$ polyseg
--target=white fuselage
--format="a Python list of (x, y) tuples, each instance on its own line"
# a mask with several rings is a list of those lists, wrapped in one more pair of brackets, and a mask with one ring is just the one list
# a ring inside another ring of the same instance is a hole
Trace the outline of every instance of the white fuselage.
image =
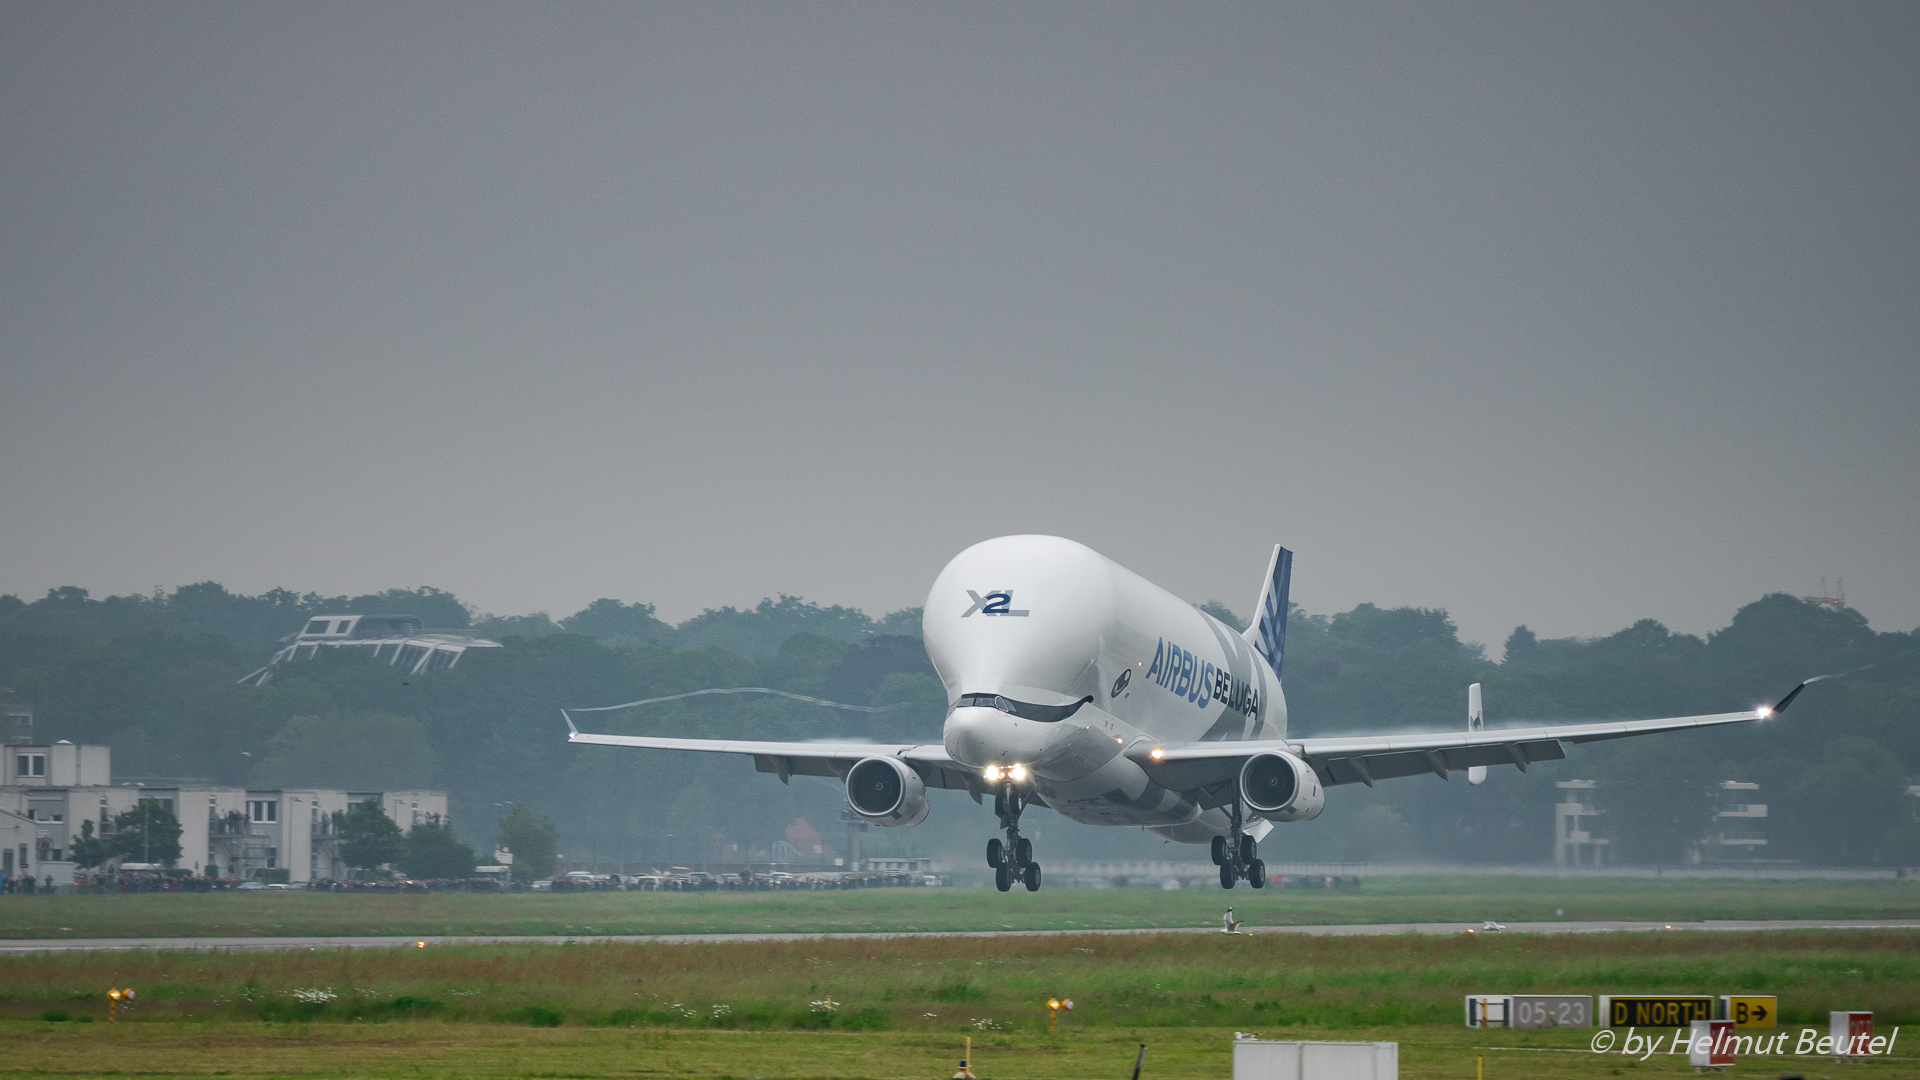
[[(1277, 676), (1239, 632), (1081, 544), (1054, 536), (1022, 535), (990, 539), (959, 553), (938, 576), (926, 601), (922, 625), (927, 652), (949, 696), (943, 743), (953, 759), (977, 769), (1021, 767), (1038, 801), (1074, 820), (1090, 824), (1144, 826), (1169, 839), (1205, 844), (1225, 829), (1227, 817), (1220, 809), (1203, 810), (1190, 799), (1155, 783), (1123, 750), (1218, 740), (1283, 739), (1287, 712)], [(1046, 716), (1082, 702), (1063, 720)]]

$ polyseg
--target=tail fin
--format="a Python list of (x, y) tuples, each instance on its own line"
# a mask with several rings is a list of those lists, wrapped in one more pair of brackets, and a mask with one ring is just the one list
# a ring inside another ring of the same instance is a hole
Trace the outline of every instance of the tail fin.
[[(1476, 682), (1468, 687), (1468, 731), (1477, 732), (1484, 730), (1484, 721), (1482, 705), (1481, 684)], [(1486, 778), (1487, 766), (1472, 766), (1467, 770), (1469, 783), (1476, 786), (1482, 784)]]
[(1276, 544), (1262, 591), (1256, 603), (1254, 621), (1242, 635), (1268, 663), (1277, 677), (1281, 675), (1285, 652), (1286, 625), (1288, 617), (1292, 551)]

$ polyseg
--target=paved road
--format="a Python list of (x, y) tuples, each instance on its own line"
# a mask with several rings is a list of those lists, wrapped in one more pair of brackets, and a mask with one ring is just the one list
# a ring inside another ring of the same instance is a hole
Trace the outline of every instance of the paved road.
[[(968, 938), (1221, 932), (1218, 927), (1202, 928), (940, 932), (804, 933), (532, 936), (115, 938), (0, 940), (0, 955), (43, 952), (151, 950), (234, 950), (241, 951), (419, 947), (448, 944), (585, 943), (653, 943), (668, 944), (930, 937)], [(1847, 929), (1920, 929), (1920, 920), (1746, 920), (1662, 923), (1635, 921), (1589, 922), (1567, 921), (1505, 924), (1505, 933), (1561, 933)], [(1470, 929), (1485, 933), (1477, 923), (1391, 923), (1379, 924), (1272, 926), (1243, 928), (1247, 933), (1352, 936), (1407, 934), (1461, 934)]]

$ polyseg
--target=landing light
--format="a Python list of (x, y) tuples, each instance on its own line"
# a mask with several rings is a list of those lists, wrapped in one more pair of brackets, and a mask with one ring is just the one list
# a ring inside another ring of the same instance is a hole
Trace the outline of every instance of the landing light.
[(1003, 777), (1003, 771), (999, 766), (993, 765), (989, 765), (983, 769), (982, 775), (985, 780), (991, 783), (1000, 781)]
[(1006, 769), (1006, 778), (1015, 783), (1023, 783), (1027, 778), (1027, 771), (1024, 765), (1016, 763)]
[(1164, 751), (1158, 747), (1149, 752), (1149, 757), (1155, 761), (1162, 760), (1164, 756)]

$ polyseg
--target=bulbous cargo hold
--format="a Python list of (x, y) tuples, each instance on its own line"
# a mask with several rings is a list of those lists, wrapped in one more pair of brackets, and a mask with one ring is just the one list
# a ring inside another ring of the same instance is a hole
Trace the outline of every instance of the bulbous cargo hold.
[[(1061, 725), (1048, 722), (1051, 710), (1078, 709), (1065, 715), (1118, 735), (1137, 732), (1165, 742), (1279, 739), (1286, 737), (1286, 707), (1277, 674), (1243, 636), (1180, 598), (1080, 543), (1054, 536), (1020, 535), (985, 540), (962, 551), (939, 574), (923, 608), (923, 636), (930, 659), (956, 708), (950, 717), (946, 746), (955, 759), (976, 767), (1022, 760), (1045, 778), (1052, 771), (1034, 760), (1067, 739)], [(974, 713), (965, 706), (1002, 698), (1012, 707)], [(1080, 755), (1084, 772), (1100, 763)], [(1054, 773), (1050, 779), (1071, 780), (1075, 776)]]
[(848, 773), (846, 781), (847, 797), (850, 807), (867, 823), (883, 827), (901, 827), (917, 825), (927, 817), (930, 807), (924, 781), (914, 769), (895, 757), (870, 757), (857, 762)]

